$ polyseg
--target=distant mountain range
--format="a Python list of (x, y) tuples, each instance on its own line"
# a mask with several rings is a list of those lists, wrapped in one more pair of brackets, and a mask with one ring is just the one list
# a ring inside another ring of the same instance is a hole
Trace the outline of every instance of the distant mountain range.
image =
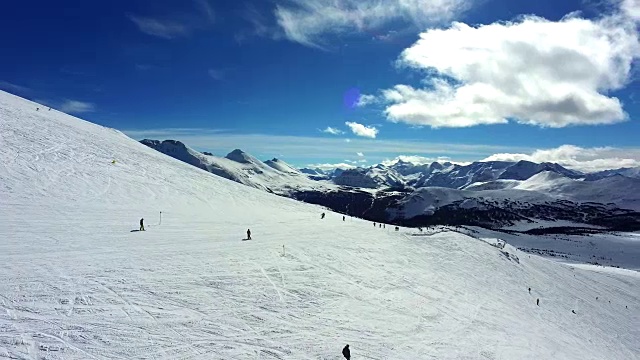
[(640, 214), (634, 211), (640, 210), (640, 168), (621, 168), (592, 173), (584, 173), (551, 163), (489, 161), (460, 165), (447, 162), (434, 162), (430, 164), (415, 164), (401, 160), (388, 166), (382, 164), (345, 170), (298, 169), (276, 158), (264, 162), (238, 149), (232, 151), (223, 158), (199, 152), (178, 141), (141, 140), (143, 144), (163, 153), (217, 175), (249, 186), (304, 201), (326, 206), (336, 211), (377, 221), (385, 221), (414, 226), (429, 224), (474, 225), (495, 228), (509, 228), (523, 222), (533, 224), (542, 221), (564, 220), (583, 226), (601, 226), (620, 229), (640, 227)]
[(190, 148), (181, 142), (173, 140), (167, 140), (161, 141), (144, 139), (141, 143), (160, 152), (197, 167), (214, 174), (242, 184), (270, 192), (287, 195), (292, 191), (301, 190), (321, 190), (325, 191), (337, 187), (331, 183), (313, 180), (290, 165), (278, 159), (274, 159), (263, 162), (239, 149), (233, 150), (224, 157), (220, 157), (212, 155), (207, 155)]

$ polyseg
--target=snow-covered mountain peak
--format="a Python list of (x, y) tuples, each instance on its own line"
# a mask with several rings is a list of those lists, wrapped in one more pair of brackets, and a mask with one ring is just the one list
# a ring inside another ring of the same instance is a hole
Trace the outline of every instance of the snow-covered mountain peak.
[(239, 149), (235, 149), (226, 155), (225, 158), (234, 161), (241, 163), (247, 164), (252, 163), (256, 164), (261, 162), (258, 159), (243, 151)]

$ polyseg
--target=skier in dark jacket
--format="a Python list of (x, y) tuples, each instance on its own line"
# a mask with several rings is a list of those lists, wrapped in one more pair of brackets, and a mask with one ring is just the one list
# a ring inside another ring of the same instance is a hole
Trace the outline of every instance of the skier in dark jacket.
[(144, 224), (144, 220), (142, 217), (140, 220), (140, 227), (139, 231), (145, 231)]
[(249, 228), (247, 231), (247, 240), (251, 240), (251, 232)]
[(350, 351), (348, 343), (343, 349), (342, 352), (343, 356), (348, 360), (350, 360), (351, 354), (350, 356)]
[(325, 213), (322, 213), (321, 215), (321, 219), (324, 219), (325, 217)]

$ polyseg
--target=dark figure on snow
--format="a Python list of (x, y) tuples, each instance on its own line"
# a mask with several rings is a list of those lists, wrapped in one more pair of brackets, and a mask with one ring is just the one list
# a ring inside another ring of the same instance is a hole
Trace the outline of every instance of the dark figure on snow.
[(395, 229), (395, 231), (399, 231), (399, 227), (396, 226)]
[(342, 352), (343, 356), (348, 360), (350, 360), (351, 354), (350, 356), (350, 351), (348, 343), (343, 349)]
[(345, 221), (345, 216), (343, 216), (343, 221)]
[(145, 231), (144, 224), (144, 220), (142, 217), (140, 220), (140, 227), (139, 231)]
[(539, 297), (536, 301), (536, 305), (539, 306)]
[(39, 108), (37, 106), (36, 111), (39, 111)]
[(321, 215), (321, 219), (324, 219), (325, 217), (325, 213), (322, 213)]
[(528, 288), (529, 293), (531, 293), (531, 288)]
[(383, 224), (383, 228), (386, 228), (386, 224)]
[(379, 228), (382, 228), (382, 224), (379, 224)]
[(247, 240), (251, 240), (251, 232), (249, 228), (247, 231)]
[(376, 227), (376, 223), (374, 221), (373, 226)]
[(51, 108), (49, 106), (48, 111), (51, 111)]

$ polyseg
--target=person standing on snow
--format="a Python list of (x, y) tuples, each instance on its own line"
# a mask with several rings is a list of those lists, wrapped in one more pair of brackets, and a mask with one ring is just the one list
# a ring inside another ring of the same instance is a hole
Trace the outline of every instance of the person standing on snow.
[(249, 228), (247, 231), (247, 240), (251, 240), (251, 232)]
[(343, 221), (345, 221), (345, 216), (343, 216)]
[(348, 360), (350, 360), (350, 351), (348, 343), (343, 349), (342, 352), (343, 356)]
[(322, 213), (321, 215), (321, 219), (324, 219), (325, 217), (325, 213)]
[(142, 217), (140, 220), (140, 227), (139, 231), (145, 231), (144, 224), (144, 220)]

